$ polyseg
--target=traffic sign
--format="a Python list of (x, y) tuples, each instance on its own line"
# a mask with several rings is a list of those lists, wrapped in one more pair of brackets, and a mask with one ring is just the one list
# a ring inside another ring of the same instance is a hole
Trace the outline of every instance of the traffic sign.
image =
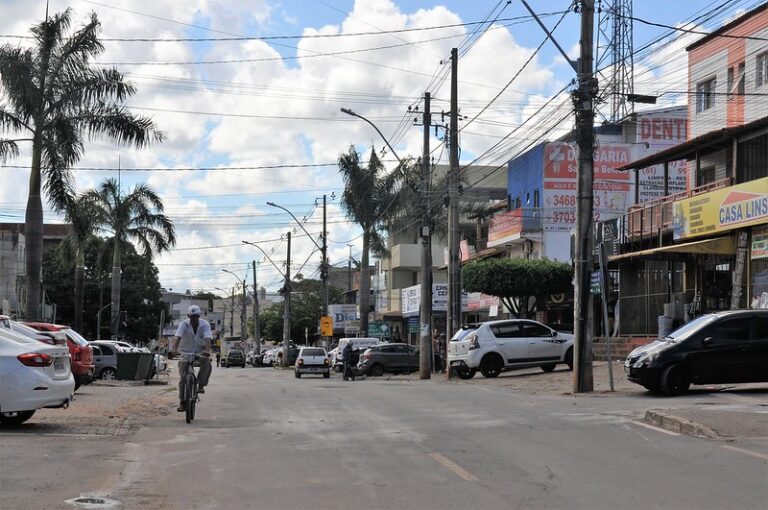
[(333, 337), (333, 321), (332, 317), (328, 316), (323, 316), (320, 320), (320, 326), (321, 336), (328, 337)]

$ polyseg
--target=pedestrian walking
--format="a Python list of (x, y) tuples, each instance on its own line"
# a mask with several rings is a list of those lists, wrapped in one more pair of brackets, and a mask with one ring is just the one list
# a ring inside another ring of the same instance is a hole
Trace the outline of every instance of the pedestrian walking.
[(437, 346), (437, 350), (440, 369), (440, 373), (445, 373), (447, 364), (446, 354), (447, 352), (447, 348), (446, 335), (443, 333), (441, 333), (438, 338)]
[(352, 342), (348, 340), (342, 350), (343, 368), (343, 380), (347, 380), (350, 378), (351, 372)]
[(440, 335), (439, 331), (436, 330), (433, 336), (432, 342), (433, 364), (433, 372), (439, 372), (442, 370), (441, 359), (440, 352), (439, 354)]
[(222, 354), (218, 351), (217, 350), (216, 357), (216, 366), (219, 367), (220, 367), (221, 355)]

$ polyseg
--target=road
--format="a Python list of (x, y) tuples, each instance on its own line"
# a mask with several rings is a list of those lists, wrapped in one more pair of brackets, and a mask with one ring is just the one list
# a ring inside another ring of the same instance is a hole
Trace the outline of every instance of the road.
[[(0, 508), (54, 508), (75, 508), (64, 501), (76, 498), (107, 498), (115, 503), (90, 508), (217, 509), (385, 509), (506, 508), (621, 509), (764, 509), (768, 498), (768, 446), (764, 438), (732, 443), (679, 435), (649, 426), (641, 421), (648, 398), (528, 394), (498, 385), (376, 379), (343, 382), (340, 377), (295, 379), (290, 372), (268, 369), (216, 369), (193, 424), (185, 425), (182, 413), (168, 412), (174, 398), (170, 387), (161, 391), (163, 414), (142, 413), (142, 417), (102, 435), (38, 424), (35, 432), (9, 431), (0, 434)], [(144, 388), (107, 388), (116, 391), (148, 391)]]

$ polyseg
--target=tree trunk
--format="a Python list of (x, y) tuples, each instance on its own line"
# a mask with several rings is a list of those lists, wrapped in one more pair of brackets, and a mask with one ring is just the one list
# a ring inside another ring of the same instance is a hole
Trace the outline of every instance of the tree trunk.
[(120, 304), (121, 282), (121, 261), (120, 244), (119, 240), (115, 238), (113, 250), (113, 262), (111, 284), (110, 326), (110, 334), (112, 339), (117, 339), (120, 321)]
[(84, 247), (77, 247), (76, 264), (74, 279), (74, 330), (82, 334), (83, 316), (83, 303), (84, 267)]
[(27, 287), (25, 319), (32, 321), (36, 321), (40, 319), (41, 276), (43, 235), (43, 215), (41, 195), (41, 161), (42, 145), (39, 137), (35, 136), (33, 141), (31, 170), (29, 184), (29, 194), (25, 217), (25, 225), (24, 230), (26, 258), (26, 279)]
[(370, 281), (368, 268), (370, 243), (370, 233), (364, 229), (363, 238), (363, 244), (360, 269), (359, 299), (360, 315), (360, 334), (364, 337), (368, 337), (368, 319), (370, 304)]

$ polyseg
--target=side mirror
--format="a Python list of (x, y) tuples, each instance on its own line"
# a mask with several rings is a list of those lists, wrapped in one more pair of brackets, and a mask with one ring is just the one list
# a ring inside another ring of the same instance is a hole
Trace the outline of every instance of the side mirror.
[(558, 332), (556, 331), (552, 331), (552, 336), (553, 338), (558, 336)]
[(709, 345), (712, 343), (713, 339), (712, 337), (706, 337), (702, 339), (702, 344), (705, 345)]

